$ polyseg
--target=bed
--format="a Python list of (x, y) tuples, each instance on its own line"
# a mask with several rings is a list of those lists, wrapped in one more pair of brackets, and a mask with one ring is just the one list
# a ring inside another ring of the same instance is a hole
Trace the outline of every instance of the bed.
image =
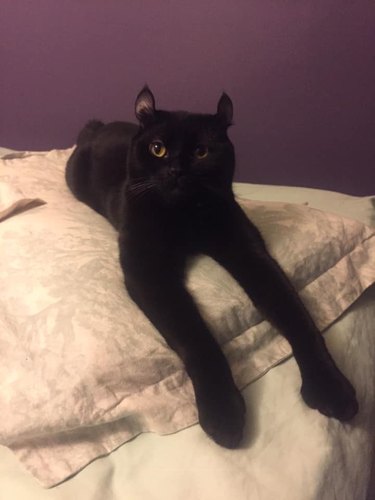
[[(72, 149), (43, 152), (18, 152), (1, 149), (0, 170), (0, 341), (2, 357), (0, 396), (2, 423), (0, 427), (0, 499), (41, 500), (80, 498), (87, 500), (222, 500), (232, 498), (239, 500), (333, 500), (374, 500), (374, 496), (375, 362), (375, 197), (357, 197), (314, 189), (234, 183), (234, 190), (244, 209), (258, 223), (272, 251), (290, 276), (322, 332), (337, 363), (356, 388), (361, 410), (352, 422), (344, 424), (329, 419), (306, 407), (299, 396), (300, 376), (287, 344), (260, 316), (226, 274), (206, 258), (194, 264), (187, 283), (206, 319), (219, 336), (248, 406), (244, 443), (238, 450), (225, 450), (209, 440), (198, 425), (190, 383), (177, 360), (126, 296), (116, 258), (116, 234), (106, 221), (73, 198), (64, 184), (64, 165)], [(114, 325), (113, 303), (124, 304), (127, 310)], [(115, 335), (125, 330), (131, 341)]]

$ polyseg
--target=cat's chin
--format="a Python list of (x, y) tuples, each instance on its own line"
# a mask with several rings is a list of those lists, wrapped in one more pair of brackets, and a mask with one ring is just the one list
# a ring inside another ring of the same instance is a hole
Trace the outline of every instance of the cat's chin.
[(185, 200), (190, 198), (194, 193), (194, 189), (192, 183), (186, 179), (182, 178), (172, 180), (168, 181), (159, 189), (160, 194), (165, 201), (169, 203), (177, 203)]
[(177, 204), (182, 202), (185, 200), (189, 199), (190, 195), (188, 191), (177, 186), (172, 188), (171, 188), (167, 191), (168, 190), (164, 190), (162, 193), (162, 197), (164, 201), (168, 204)]

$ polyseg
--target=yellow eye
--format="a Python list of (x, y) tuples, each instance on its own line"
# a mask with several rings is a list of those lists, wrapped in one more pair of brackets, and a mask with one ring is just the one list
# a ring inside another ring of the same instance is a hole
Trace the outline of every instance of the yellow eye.
[(162, 141), (157, 140), (152, 142), (151, 142), (149, 146), (149, 150), (152, 155), (158, 158), (162, 158), (166, 156), (167, 154), (167, 150)]
[(207, 146), (203, 145), (199, 145), (195, 150), (195, 156), (197, 159), (201, 159), (205, 158), (208, 154), (208, 150)]

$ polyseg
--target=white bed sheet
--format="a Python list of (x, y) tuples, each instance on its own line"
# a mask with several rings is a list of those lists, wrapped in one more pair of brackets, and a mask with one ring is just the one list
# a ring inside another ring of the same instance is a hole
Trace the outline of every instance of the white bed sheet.
[[(268, 500), (272, 499), (305, 500), (346, 500), (371, 498), (370, 474), (374, 440), (375, 394), (375, 380), (374, 376), (375, 356), (374, 326), (375, 321), (375, 288), (371, 287), (326, 334), (327, 343), (338, 364), (351, 379), (357, 390), (362, 410), (352, 423), (343, 425), (306, 408), (298, 395), (299, 375), (294, 358), (275, 368), (244, 391), (248, 412), (245, 442), (240, 450), (231, 451), (220, 448), (208, 439), (198, 425), (172, 435), (162, 436), (143, 434), (106, 457), (96, 460), (73, 478), (50, 490), (45, 490), (23, 469), (8, 449), (0, 446), (0, 500), (51, 500), (77, 498), (88, 500), (206, 500), (235, 499)], [(247, 185), (236, 185), (236, 191), (243, 196), (259, 199), (297, 202), (351, 216), (370, 223), (374, 215), (371, 211), (372, 201), (315, 190)]]

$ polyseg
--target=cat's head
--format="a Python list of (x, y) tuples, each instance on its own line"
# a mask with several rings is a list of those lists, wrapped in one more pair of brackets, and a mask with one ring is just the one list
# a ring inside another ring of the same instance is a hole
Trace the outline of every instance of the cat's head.
[(128, 164), (129, 186), (135, 186), (133, 192), (141, 192), (144, 185), (145, 191), (156, 194), (166, 201), (175, 201), (205, 190), (221, 191), (226, 193), (231, 192), (235, 161), (233, 146), (227, 135), (227, 129), (232, 124), (233, 106), (229, 96), (223, 93), (219, 100), (216, 114), (200, 114), (184, 112), (172, 112), (156, 109), (154, 96), (146, 85), (135, 100), (135, 113), (140, 125), (139, 131), (133, 139)]

